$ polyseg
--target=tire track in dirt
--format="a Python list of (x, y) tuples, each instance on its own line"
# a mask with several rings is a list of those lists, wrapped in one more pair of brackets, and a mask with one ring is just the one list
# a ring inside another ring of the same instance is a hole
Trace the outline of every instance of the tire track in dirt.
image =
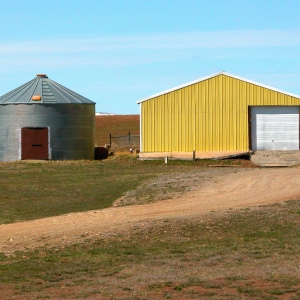
[(166, 220), (195, 217), (200, 217), (212, 211), (220, 211), (269, 204), (282, 201), (300, 198), (300, 167), (295, 168), (267, 169), (258, 169), (260, 168), (242, 170), (234, 169), (232, 173), (222, 176), (222, 171), (211, 179), (205, 182), (199, 188), (185, 194), (180, 198), (165, 200), (150, 204), (121, 207), (114, 207), (106, 209), (77, 213), (18, 223), (0, 225), (0, 251), (8, 254), (18, 250), (31, 249), (44, 246), (51, 247), (58, 247), (82, 241), (87, 238), (102, 237), (125, 230), (131, 230), (137, 225), (158, 220)]

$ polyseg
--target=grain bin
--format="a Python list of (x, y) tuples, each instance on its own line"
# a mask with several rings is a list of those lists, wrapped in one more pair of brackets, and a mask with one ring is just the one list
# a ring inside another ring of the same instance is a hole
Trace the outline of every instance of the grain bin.
[(24, 159), (41, 159), (64, 160), (94, 159), (95, 133), (95, 103), (50, 79), (45, 74), (38, 74), (35, 78), (10, 92), (0, 97), (0, 161), (12, 161)]

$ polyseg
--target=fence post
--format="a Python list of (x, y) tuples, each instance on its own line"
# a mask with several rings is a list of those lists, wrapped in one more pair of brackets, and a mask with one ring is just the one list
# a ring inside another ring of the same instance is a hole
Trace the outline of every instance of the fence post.
[(109, 134), (110, 144), (110, 149), (112, 145), (111, 144), (111, 133)]
[(130, 137), (130, 132), (128, 133), (129, 139), (129, 146), (131, 144)]

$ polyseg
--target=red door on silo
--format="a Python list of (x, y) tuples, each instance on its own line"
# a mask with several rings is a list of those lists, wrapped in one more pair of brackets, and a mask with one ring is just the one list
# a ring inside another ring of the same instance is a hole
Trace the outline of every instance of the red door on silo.
[(48, 146), (48, 129), (47, 127), (45, 128), (22, 128), (21, 133), (21, 148), (22, 152), (21, 159), (24, 160), (32, 159), (37, 160), (44, 160), (48, 159), (49, 155)]

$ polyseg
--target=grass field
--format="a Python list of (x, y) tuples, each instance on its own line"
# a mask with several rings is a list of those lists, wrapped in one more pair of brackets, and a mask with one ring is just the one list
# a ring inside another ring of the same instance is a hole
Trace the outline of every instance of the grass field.
[[(0, 192), (1, 196), (0, 201), (1, 208), (0, 213), (0, 224), (26, 220), (35, 219), (74, 212), (105, 208), (111, 206), (114, 200), (122, 196), (125, 192), (135, 188), (145, 179), (161, 175), (167, 173), (188, 171), (202, 166), (218, 164), (216, 161), (199, 161), (195, 163), (186, 161), (173, 161), (166, 165), (163, 161), (139, 161), (133, 156), (122, 155), (99, 161), (39, 162), (28, 162), (4, 163), (0, 163), (0, 175), (1, 179)], [(234, 162), (229, 160), (221, 162), (226, 165)]]
[[(105, 239), (88, 239), (83, 243), (59, 248), (47, 249), (43, 248), (25, 252), (16, 252), (14, 256), (7, 256), (0, 252), (0, 299), (179, 299), (300, 299), (300, 199), (270, 206), (239, 210), (230, 210), (223, 214), (212, 212), (206, 218), (158, 221)], [(142, 181), (162, 175), (181, 172), (186, 173), (215, 164), (234, 165), (243, 165), (242, 161), (229, 160), (220, 162), (212, 161), (183, 162), (171, 161), (167, 165), (160, 161), (138, 161), (133, 157), (121, 156), (102, 161), (85, 162), (7, 163), (0, 164), (1, 187), (1, 206), (0, 219), (1, 223), (32, 219), (75, 211), (80, 211), (108, 207), (117, 198), (128, 190), (136, 188)]]

